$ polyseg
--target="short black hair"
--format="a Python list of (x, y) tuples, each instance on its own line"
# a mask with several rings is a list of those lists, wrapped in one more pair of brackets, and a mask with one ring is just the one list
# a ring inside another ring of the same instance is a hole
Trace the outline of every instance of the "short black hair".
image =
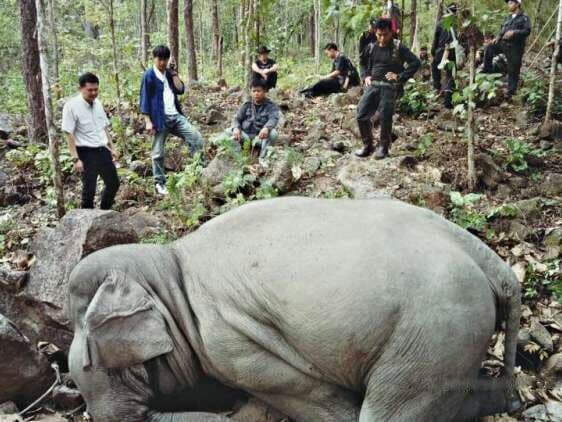
[(99, 86), (99, 79), (95, 74), (89, 72), (82, 74), (79, 78), (79, 85), (80, 87), (84, 87), (87, 83), (98, 84)]
[(329, 43), (325, 45), (324, 50), (339, 50), (337, 44), (333, 43)]
[(265, 80), (261, 79), (256, 79), (252, 81), (251, 86), (252, 90), (254, 88), (261, 88), (266, 91), (267, 91), (267, 84)]
[(391, 31), (392, 29), (392, 22), (390, 19), (384, 18), (380, 18), (382, 19), (378, 19), (375, 25), (375, 29), (380, 30), (387, 30), (387, 29)]
[(171, 52), (169, 48), (165, 45), (159, 45), (154, 48), (152, 54), (153, 54), (153, 58), (169, 59), (171, 56)]
[(428, 47), (426, 46), (421, 46), (420, 49), (421, 52), (423, 50), (426, 51), (428, 50)]

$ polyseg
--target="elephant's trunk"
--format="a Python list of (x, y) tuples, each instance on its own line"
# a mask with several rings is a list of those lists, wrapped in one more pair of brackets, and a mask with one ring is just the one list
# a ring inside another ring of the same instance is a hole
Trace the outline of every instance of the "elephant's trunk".
[(163, 413), (159, 413), (155, 412), (151, 414), (150, 421), (153, 422), (230, 422), (231, 419), (221, 415), (209, 413), (197, 412), (183, 412)]

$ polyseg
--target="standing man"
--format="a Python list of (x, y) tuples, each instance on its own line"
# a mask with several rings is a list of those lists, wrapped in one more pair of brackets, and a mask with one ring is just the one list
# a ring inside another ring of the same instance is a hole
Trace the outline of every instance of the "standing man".
[(333, 61), (331, 73), (311, 87), (305, 89), (299, 92), (309, 98), (323, 95), (327, 95), (344, 91), (351, 87), (360, 85), (359, 74), (349, 58), (342, 54), (335, 43), (328, 43), (324, 49), (327, 56)]
[(175, 69), (175, 63), (170, 63), (170, 51), (167, 46), (159, 45), (153, 51), (153, 67), (149, 68), (144, 74), (141, 87), (140, 98), (140, 110), (145, 118), (146, 131), (154, 136), (152, 147), (153, 172), (156, 190), (159, 195), (167, 195), (165, 180), (164, 158), (165, 154), (165, 142), (170, 133), (183, 139), (189, 146), (191, 156), (203, 148), (203, 140), (201, 134), (191, 124), (183, 114), (178, 99), (178, 95), (182, 95), (185, 91), (184, 83), (180, 79)]
[[(431, 53), (433, 58), (432, 65), (432, 71), (433, 87), (438, 93), (442, 93), (444, 101), (445, 108), (449, 109), (453, 108), (452, 98), (455, 87), (455, 81), (454, 76), (456, 64), (455, 52), (451, 45), (453, 41), (452, 31), (454, 31), (454, 26), (449, 29), (445, 29), (443, 25), (443, 21), (440, 21), (436, 28)], [(457, 14), (457, 5), (453, 3), (446, 7), (446, 11), (444, 19)], [(445, 71), (445, 86), (442, 92), (442, 70)], [(445, 63), (443, 69), (444, 55), (447, 62)]]
[(373, 18), (370, 22), (369, 28), (367, 31), (363, 32), (359, 40), (358, 51), (359, 49), (359, 55), (360, 77), (363, 83), (367, 69), (370, 51), (377, 40), (375, 27), (377, 20)]
[(258, 56), (257, 60), (252, 64), (252, 72), (253, 70), (252, 79), (253, 81), (260, 80), (266, 81), (266, 86), (268, 90), (276, 88), (277, 81), (278, 75), (278, 66), (274, 60), (269, 58), (268, 56), (271, 51), (265, 45), (257, 49)]
[(81, 208), (93, 209), (98, 176), (104, 181), (105, 187), (102, 194), (100, 208), (106, 210), (111, 208), (120, 184), (114, 162), (117, 158), (108, 128), (110, 124), (101, 102), (97, 98), (99, 91), (99, 80), (97, 76), (91, 73), (85, 73), (79, 77), (79, 94), (75, 96), (66, 103), (63, 109), (62, 128), (66, 135), (69, 149), (74, 165), (75, 171), (82, 174), (82, 187)]
[(518, 86), (520, 71), (527, 37), (531, 34), (531, 23), (529, 18), (522, 12), (521, 0), (506, 0), (510, 14), (504, 21), (501, 28), (500, 35), (485, 49), (483, 73), (493, 73), (493, 61), (494, 57), (502, 53), (506, 54), (508, 65), (507, 71), (508, 81), (508, 90), (507, 95), (510, 97), (516, 94)]
[(391, 23), (392, 32), (394, 38), (399, 39), (401, 35), (402, 23), (402, 14), (400, 8), (395, 4), (393, 0), (383, 0), (384, 5), (383, 10), (382, 18), (390, 19)]
[(277, 127), (279, 120), (279, 108), (274, 102), (267, 98), (267, 86), (265, 80), (253, 80), (251, 88), (251, 101), (244, 103), (237, 113), (234, 119), (232, 128), (227, 131), (227, 136), (231, 136), (238, 145), (250, 139), (252, 143), (252, 151), (259, 149), (260, 151), (259, 158), (265, 158), (267, 154), (267, 148), (278, 139)]
[(381, 159), (387, 156), (392, 138), (392, 122), (398, 88), (414, 76), (421, 64), (418, 58), (403, 44), (398, 40), (393, 39), (392, 22), (388, 19), (379, 19), (375, 25), (377, 40), (370, 53), (368, 66), (365, 80), (366, 90), (359, 103), (357, 111), (357, 121), (363, 144), (363, 148), (355, 152), (358, 157), (366, 157), (372, 154), (374, 150), (373, 143), (373, 125), (371, 120), (379, 108), (381, 122), (380, 141), (375, 152), (375, 159)]

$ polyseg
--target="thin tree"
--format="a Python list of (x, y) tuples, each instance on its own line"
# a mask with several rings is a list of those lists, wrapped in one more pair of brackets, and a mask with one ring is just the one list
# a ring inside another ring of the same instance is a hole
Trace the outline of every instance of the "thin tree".
[(53, 78), (56, 85), (59, 81), (59, 64), (60, 60), (59, 57), (58, 32), (56, 26), (56, 16), (55, 11), (56, 7), (55, 0), (48, 0), (48, 8), (49, 24), (51, 35), (52, 46), (53, 72)]
[(469, 82), (471, 89), (468, 90), (467, 124), (467, 150), (468, 172), (468, 187), (472, 192), (476, 185), (476, 176), (474, 155), (475, 133), (475, 126), (474, 109), (475, 107), (472, 87), (475, 82), (475, 73), (476, 51), (475, 46), (471, 43), (469, 50), (469, 59), (468, 63), (469, 69)]
[(140, 50), (141, 62), (144, 68), (146, 64), (148, 55), (148, 34), (147, 30), (148, 16), (148, 10), (147, 0), (140, 0)]
[(218, 0), (212, 0), (212, 21), (213, 43), (213, 47), (214, 59), (217, 64), (219, 62), (220, 48), (220, 41), (221, 35), (220, 31), (219, 10), (219, 5)]
[(411, 4), (410, 25), (411, 29), (410, 30), (410, 44), (416, 51), (415, 44), (417, 41), (417, 0), (411, 0)]
[(40, 64), (42, 79), (42, 87), (44, 108), (48, 135), (51, 167), (53, 175), (53, 181), (56, 193), (57, 214), (59, 218), (63, 217), (65, 213), (64, 194), (60, 161), (60, 146), (53, 118), (53, 110), (51, 96), (51, 88), (49, 78), (48, 47), (48, 43), (45, 31), (44, 18), (44, 14), (42, 0), (36, 0), (35, 4), (37, 16), (37, 36), (39, 48)]
[(556, 76), (557, 60), (558, 54), (560, 50), (560, 42), (562, 27), (562, 0), (560, 0), (559, 4), (557, 26), (556, 31), (555, 46), (551, 62), (550, 80), (547, 107), (545, 118), (545, 125), (549, 123), (552, 117), (552, 112), (554, 99), (555, 83)]
[(187, 42), (188, 70), (188, 75), (189, 81), (198, 81), (197, 60), (195, 45), (194, 29), (193, 16), (193, 0), (185, 0), (184, 17), (186, 33)]
[(40, 59), (37, 36), (37, 31), (33, 30), (37, 25), (37, 16), (35, 0), (20, 0), (21, 39), (23, 52), (22, 57), (22, 68), (25, 81), (27, 100), (27, 104), (30, 117), (29, 128), (29, 138), (34, 142), (41, 142), (45, 140), (47, 136), (47, 127), (46, 122), (42, 88), (42, 79), (40, 65)]
[(180, 63), (179, 52), (179, 11), (178, 0), (167, 0), (167, 34), (168, 44), (176, 64), (176, 70), (180, 71), (179, 70)]
[(320, 70), (321, 58), (320, 44), (321, 42), (321, 0), (314, 0), (314, 19), (315, 23), (314, 28), (315, 28), (314, 53), (316, 68), (317, 74)]

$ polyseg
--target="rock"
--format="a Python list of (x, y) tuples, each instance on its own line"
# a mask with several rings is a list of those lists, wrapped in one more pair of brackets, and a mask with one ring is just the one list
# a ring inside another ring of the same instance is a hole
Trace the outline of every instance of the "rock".
[(0, 422), (24, 422), (24, 419), (18, 415), (16, 414), (9, 414), (4, 416), (0, 415)]
[(16, 405), (16, 404), (11, 401), (6, 401), (8, 402), (1, 403), (0, 406), (0, 415), (14, 414), (18, 413), (18, 409)]
[(9, 178), (9, 177), (6, 173), (1, 170), (0, 171), (0, 189), (1, 189), (8, 184)]
[(541, 194), (548, 197), (557, 196), (562, 195), (562, 173), (547, 173), (544, 180), (539, 187), (539, 190)]
[(331, 149), (338, 152), (342, 154), (346, 152), (346, 146), (344, 142), (340, 141), (336, 141), (331, 144)]
[(4, 285), (6, 291), (15, 292), (21, 290), (24, 286), (28, 278), (28, 271), (21, 271), (13, 270), (5, 266), (0, 266), (0, 285)]
[(129, 223), (133, 228), (136, 234), (139, 239), (144, 239), (160, 232), (166, 226), (154, 215), (149, 213), (149, 212), (132, 208), (129, 208), (122, 213), (126, 216)]
[(7, 113), (0, 113), (0, 138), (3, 139), (8, 139), (13, 132), (15, 132), (15, 128), (13, 118), (14, 117)]
[(320, 121), (316, 121), (310, 129), (306, 137), (306, 141), (307, 140), (310, 142), (317, 142), (321, 140), (322, 139), (327, 139), (326, 134), (326, 125), (324, 122)]
[(348, 118), (344, 120), (342, 127), (343, 129), (348, 131), (352, 133), (356, 138), (361, 138), (356, 119), (355, 117), (348, 117)]
[(505, 178), (503, 170), (496, 164), (492, 157), (487, 154), (481, 153), (475, 157), (475, 165), (477, 173), (477, 177), (480, 182), (489, 188), (496, 188)]
[(351, 103), (352, 99), (345, 93), (338, 93), (330, 96), (330, 100), (329, 98), (330, 103), (339, 108), (345, 107), (347, 105)]
[(525, 410), (522, 414), (522, 420), (526, 422), (543, 422), (562, 421), (562, 403), (554, 401), (549, 400), (543, 404), (536, 405)]
[(511, 268), (520, 283), (524, 282), (526, 278), (526, 273), (527, 267), (525, 262), (521, 261), (519, 262), (518, 262), (514, 265)]
[(519, 330), (518, 335), (517, 345), (518, 349), (522, 350), (526, 349), (525, 348), (531, 341), (530, 329), (526, 328), (523, 328)]
[(215, 125), (226, 121), (228, 119), (227, 118), (221, 111), (214, 108), (209, 108), (206, 112), (205, 123), (208, 125)]
[(293, 175), (292, 169), (294, 164), (287, 153), (285, 155), (274, 162), (270, 176), (266, 179), (266, 183), (269, 184), (277, 189), (280, 195), (282, 195), (290, 191), (293, 187), (296, 181)]
[(202, 183), (211, 189), (213, 193), (220, 196), (224, 195), (224, 188), (222, 184), (223, 181), (228, 174), (240, 168), (236, 161), (235, 157), (233, 154), (226, 152), (221, 152), (216, 155), (206, 168), (202, 169)]
[(526, 219), (530, 219), (539, 217), (541, 216), (542, 198), (532, 198), (518, 201), (513, 204), (518, 211), (519, 217)]
[(562, 352), (559, 352), (549, 357), (545, 364), (544, 371), (548, 374), (562, 374)]
[(436, 187), (430, 187), (425, 189), (422, 195), (425, 202), (425, 206), (430, 209), (437, 213), (443, 213), (448, 206), (450, 201), (450, 196), (440, 188)]
[(53, 398), (59, 409), (68, 410), (72, 410), (77, 408), (83, 404), (83, 399), (78, 389), (68, 387), (64, 385), (59, 385), (54, 389), (52, 394)]
[(315, 156), (311, 156), (313, 157), (307, 157), (304, 162), (304, 170), (307, 176), (312, 177), (319, 169), (321, 165), (321, 159)]
[(562, 123), (558, 122), (554, 120), (550, 120), (548, 123), (541, 125), (539, 133), (539, 137), (542, 139), (558, 140), (558, 141), (562, 140)]
[[(385, 176), (393, 175), (391, 171), (384, 175), (385, 169), (388, 165), (383, 162), (387, 160), (376, 161), (372, 160), (355, 160), (341, 168), (337, 176), (337, 180), (341, 183), (354, 199), (364, 199), (387, 198), (391, 198), (391, 193), (387, 188), (385, 181)], [(394, 165), (398, 167), (400, 158), (393, 158)]]
[(22, 293), (16, 296), (0, 294), (0, 311), (10, 318), (35, 341), (42, 340), (53, 343), (63, 349), (68, 347), (72, 339), (72, 335), (65, 311), (69, 275), (76, 264), (84, 257), (95, 251), (114, 245), (138, 242), (138, 237), (133, 226), (129, 223), (126, 216), (115, 211), (91, 210), (71, 210), (60, 222), (56, 228), (45, 228), (36, 235), (31, 244), (31, 250), (35, 256), (35, 260), (30, 269), (28, 282)]
[(527, 111), (523, 109), (517, 113), (516, 114), (516, 124), (520, 127), (526, 127), (529, 123), (529, 115)]
[(508, 236), (513, 239), (520, 240), (518, 241), (523, 241), (530, 237), (534, 233), (533, 229), (528, 226), (517, 220), (514, 220), (510, 222), (509, 232)]
[(527, 180), (523, 177), (514, 175), (510, 175), (508, 179), (508, 183), (511, 188), (517, 191), (523, 189), (527, 187)]
[(148, 176), (152, 173), (150, 168), (149, 167), (146, 162), (138, 160), (134, 160), (136, 161), (132, 161), (129, 165), (129, 170), (135, 173), (141, 177), (145, 177)]
[(233, 421), (244, 422), (280, 422), (288, 419), (282, 414), (260, 401), (252, 397), (248, 402), (241, 407), (231, 418)]
[(542, 346), (546, 351), (551, 352), (553, 351), (553, 343), (551, 335), (547, 329), (535, 318), (532, 318), (531, 322), (530, 333), (531, 338), (538, 344)]
[(360, 86), (356, 86), (349, 89), (346, 94), (347, 96), (350, 100), (350, 104), (356, 103), (361, 98), (362, 94), (362, 89)]
[(555, 259), (562, 255), (562, 227), (558, 227), (547, 233), (544, 240), (544, 244), (547, 250), (548, 259)]
[(0, 403), (12, 401), (21, 406), (28, 404), (47, 390), (54, 380), (54, 372), (46, 358), (36, 351), (26, 336), (12, 322), (2, 315), (0, 316)]

